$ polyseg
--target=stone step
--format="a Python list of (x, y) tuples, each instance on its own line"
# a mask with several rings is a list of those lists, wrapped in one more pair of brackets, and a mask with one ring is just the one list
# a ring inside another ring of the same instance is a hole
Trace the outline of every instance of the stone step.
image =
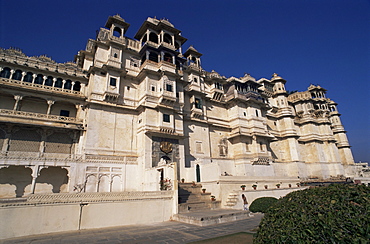
[(248, 211), (237, 210), (223, 209), (219, 209), (215, 210), (207, 210), (197, 211), (185, 213), (181, 213), (174, 215), (173, 220), (190, 224), (201, 226), (205, 226), (234, 221), (249, 218), (250, 212)]

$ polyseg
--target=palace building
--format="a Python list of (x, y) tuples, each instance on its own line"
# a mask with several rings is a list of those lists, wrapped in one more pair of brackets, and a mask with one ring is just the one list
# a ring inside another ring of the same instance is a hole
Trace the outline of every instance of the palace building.
[(274, 186), (278, 183), (283, 187), (312, 179), (321, 180), (343, 179), (356, 176), (356, 168), (336, 103), (326, 96), (326, 89), (311, 84), (306, 91), (290, 93), (285, 89), (286, 80), (274, 73), (270, 79), (264, 78), (258, 80), (248, 74), (241, 77), (225, 77), (213, 70), (207, 71), (202, 68), (202, 53), (191, 46), (186, 51), (181, 48), (187, 40), (175, 26), (165, 19), (147, 18), (133, 38), (124, 36), (130, 24), (116, 14), (108, 18), (104, 28), (100, 29), (95, 40), (89, 39), (85, 48), (75, 56), (75, 62), (57, 63), (46, 56), (30, 57), (17, 49), (0, 49), (0, 198), (28, 197), (34, 194), (88, 192), (140, 192), (170, 190), (182, 179), (186, 182), (198, 182), (221, 201), (221, 207), (225, 206), (232, 188), (239, 189), (241, 184), (247, 185), (260, 184)]

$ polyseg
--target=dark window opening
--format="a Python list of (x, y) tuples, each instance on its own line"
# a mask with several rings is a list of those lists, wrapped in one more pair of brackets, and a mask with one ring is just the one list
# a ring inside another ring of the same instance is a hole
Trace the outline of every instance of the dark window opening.
[(153, 85), (151, 88), (152, 91), (155, 91), (155, 87)]
[(259, 115), (258, 110), (254, 111), (256, 112), (256, 116), (259, 117)]
[(198, 83), (198, 79), (196, 78), (194, 78), (194, 82), (197, 83)]
[(110, 86), (116, 86), (117, 79), (112, 77), (110, 79)]
[(122, 32), (121, 28), (115, 27), (113, 31), (113, 36), (117, 37), (121, 37)]
[(164, 55), (164, 61), (172, 63), (172, 55), (171, 55), (167, 53)]
[(57, 78), (56, 82), (55, 83), (54, 87), (62, 88), (63, 83), (61, 78)]
[(149, 60), (156, 62), (158, 62), (158, 54), (154, 52), (150, 52), (149, 56)]
[(69, 113), (71, 113), (67, 110), (60, 110), (60, 116), (69, 117)]
[(177, 51), (180, 47), (179, 43), (177, 42), (175, 42), (175, 48)]
[(156, 43), (158, 43), (158, 38), (157, 34), (156, 34), (152, 32), (152, 33), (149, 34), (149, 41)]
[(22, 71), (20, 70), (16, 70), (12, 77), (12, 79), (17, 80), (19, 80), (20, 81), (22, 77)]
[(202, 104), (201, 99), (197, 98), (195, 98), (195, 108), (200, 109), (202, 109)]
[(49, 75), (45, 81), (45, 85), (48, 86), (52, 86), (53, 84), (53, 77), (50, 76)]
[(165, 33), (163, 37), (165, 39), (163, 41), (167, 43), (172, 45), (172, 39), (171, 35), (170, 35), (166, 33)]
[(10, 78), (10, 73), (11, 75), (10, 70), (10, 68), (7, 67), (5, 68), (1, 71), (0, 76), (4, 78)]
[(27, 72), (23, 79), (24, 82), (27, 82), (32, 83), (33, 77), (33, 73), (29, 72)]
[(170, 115), (166, 114), (163, 114), (163, 122), (170, 122)]
[(115, 52), (113, 56), (115, 57), (113, 58), (118, 58), (118, 54), (116, 53)]
[(65, 84), (64, 85), (64, 89), (66, 89), (71, 90), (72, 84), (71, 80), (66, 80)]
[(130, 86), (125, 87), (128, 89), (126, 90), (130, 90)]
[(42, 84), (43, 82), (43, 75), (40, 74), (39, 73), (35, 79), (35, 82), (33, 83), (38, 84)]
[(80, 91), (81, 87), (81, 86), (80, 82), (76, 82), (73, 88), (74, 91)]
[(166, 84), (166, 91), (172, 92), (172, 88), (173, 89), (171, 84)]

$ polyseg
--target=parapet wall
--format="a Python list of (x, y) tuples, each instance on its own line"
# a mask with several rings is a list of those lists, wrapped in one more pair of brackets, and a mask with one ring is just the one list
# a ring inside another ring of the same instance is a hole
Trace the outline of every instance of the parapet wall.
[(125, 225), (150, 223), (168, 221), (172, 217), (173, 199), (174, 191), (163, 191), (159, 192), (128, 192), (106, 193), (87, 193), (65, 194), (39, 194), (29, 197), (26, 201), (0, 202), (0, 239), (5, 239), (23, 236), (65, 231), (109, 227)]

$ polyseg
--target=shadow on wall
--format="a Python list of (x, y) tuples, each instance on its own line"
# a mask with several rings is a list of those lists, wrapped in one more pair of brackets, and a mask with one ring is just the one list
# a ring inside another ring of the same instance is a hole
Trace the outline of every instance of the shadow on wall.
[[(0, 169), (0, 197), (6, 198), (15, 197), (21, 197), (26, 194), (30, 194), (32, 190), (31, 188), (32, 180), (32, 170), (23, 166), (9, 166), (9, 167)], [(37, 193), (59, 193), (65, 189), (66, 189), (68, 182), (67, 170), (60, 167), (50, 167), (40, 170), (40, 176), (36, 180), (36, 189), (35, 189)]]
[(52, 192), (55, 193), (60, 193), (62, 189), (62, 186), (67, 184), (68, 182), (67, 170), (60, 167), (47, 167), (49, 168), (44, 168), (40, 171), (40, 175), (39, 176), (36, 180), (36, 189), (37, 193), (46, 193), (44, 192), (48, 190), (47, 189), (43, 190), (39, 188), (42, 188), (40, 187), (42, 183), (50, 185), (52, 185)]
[(10, 188), (5, 186), (3, 185), (5, 184), (13, 185), (16, 187), (15, 192), (15, 197), (21, 197), (23, 196), (25, 192), (25, 188), (32, 183), (32, 171), (30, 168), (26, 168), (23, 166), (8, 166), (10, 167), (0, 169), (0, 182), (1, 186), (0, 195), (8, 195), (3, 191), (6, 191), (5, 187), (6, 188)]

